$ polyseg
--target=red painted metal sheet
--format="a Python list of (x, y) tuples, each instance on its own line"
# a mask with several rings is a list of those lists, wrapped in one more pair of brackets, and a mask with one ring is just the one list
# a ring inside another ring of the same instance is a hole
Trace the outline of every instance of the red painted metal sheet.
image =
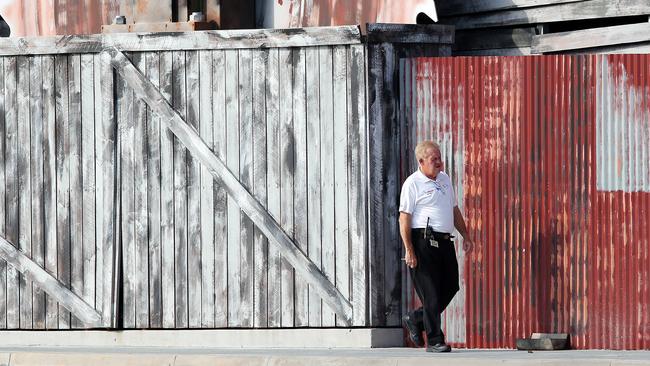
[[(463, 268), (460, 294), (445, 315), (447, 337), (456, 345), (477, 348), (514, 348), (516, 338), (529, 337), (532, 332), (569, 332), (573, 348), (650, 349), (650, 269), (650, 231), (648, 223), (650, 211), (650, 55), (578, 56), (427, 58), (408, 60), (403, 63), (403, 111), (410, 142), (430, 138), (440, 141), (448, 170), (456, 184), (458, 198), (475, 241), (475, 250), (468, 254), (458, 253)], [(415, 305), (411, 294), (406, 302)]]

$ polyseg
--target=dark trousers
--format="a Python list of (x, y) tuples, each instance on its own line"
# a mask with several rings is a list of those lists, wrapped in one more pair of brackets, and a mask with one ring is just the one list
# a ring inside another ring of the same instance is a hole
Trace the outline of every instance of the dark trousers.
[(416, 291), (423, 305), (409, 314), (419, 328), (425, 330), (428, 344), (432, 345), (446, 341), (441, 328), (441, 315), (453, 298), (459, 289), (459, 280), (458, 265), (453, 240), (438, 240), (438, 248), (431, 246), (430, 241), (425, 239), (422, 230), (412, 230), (412, 239), (414, 250), (418, 263), (416, 267), (410, 270)]

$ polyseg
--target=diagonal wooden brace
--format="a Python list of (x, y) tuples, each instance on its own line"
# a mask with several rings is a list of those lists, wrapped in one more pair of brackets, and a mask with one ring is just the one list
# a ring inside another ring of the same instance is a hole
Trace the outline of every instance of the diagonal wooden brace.
[(49, 295), (55, 299), (79, 319), (87, 325), (92, 326), (101, 326), (102, 317), (94, 308), (62, 284), (45, 270), (15, 247), (3, 237), (0, 237), (0, 258), (4, 259), (7, 263), (15, 268), (24, 276), (29, 280), (33, 282)]
[(283, 256), (294, 268), (316, 291), (321, 297), (346, 324), (350, 326), (352, 319), (352, 305), (325, 276), (319, 269), (295, 244), (276, 221), (243, 185), (239, 181), (219, 158), (213, 153), (194, 128), (185, 122), (181, 116), (177, 113), (160, 92), (128, 59), (121, 51), (114, 47), (106, 47), (102, 53), (108, 55), (114, 68), (142, 100), (160, 117), (163, 124), (173, 133), (195, 158), (199, 160), (222, 185), (229, 195), (236, 200), (241, 209), (263, 233), (268, 238), (271, 245), (275, 245), (281, 252)]

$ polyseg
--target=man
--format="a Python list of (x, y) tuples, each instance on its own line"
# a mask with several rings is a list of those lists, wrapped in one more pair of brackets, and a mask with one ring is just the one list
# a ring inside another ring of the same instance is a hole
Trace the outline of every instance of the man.
[(454, 190), (449, 176), (443, 172), (443, 165), (439, 146), (431, 141), (422, 141), (416, 146), (415, 153), (420, 168), (407, 178), (402, 187), (399, 210), (400, 233), (405, 249), (405, 261), (410, 270), (416, 291), (424, 306), (404, 316), (403, 321), (413, 342), (420, 347), (424, 343), (421, 337), (422, 330), (427, 331), (427, 352), (451, 352), (451, 347), (445, 343), (445, 338), (441, 328), (441, 314), (459, 289), (459, 281), (458, 266), (451, 234), (455, 227), (463, 238), (463, 250), (470, 251), (473, 244), (468, 234), (464, 219), (457, 205)]

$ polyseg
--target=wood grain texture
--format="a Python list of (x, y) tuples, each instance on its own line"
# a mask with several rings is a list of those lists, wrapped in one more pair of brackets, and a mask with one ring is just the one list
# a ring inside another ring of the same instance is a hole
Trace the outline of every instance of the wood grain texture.
[[(17, 160), (18, 187), (19, 227), (18, 247), (26, 256), (31, 257), (32, 249), (31, 231), (32, 227), (31, 218), (31, 160), (30, 107), (29, 103), (30, 95), (29, 89), (30, 83), (30, 76), (29, 61), (27, 57), (19, 56), (16, 64), (17, 72), (17, 120), (18, 124), (17, 137), (18, 141)], [(19, 275), (20, 288), (19, 293), (20, 309), (19, 324), (20, 328), (32, 329), (32, 308), (33, 286), (23, 275)]]
[(650, 3), (643, 0), (592, 0), (579, 2), (561, 4), (553, 6), (543, 6), (524, 9), (517, 9), (477, 15), (450, 17), (440, 20), (447, 24), (453, 24), (457, 30), (509, 26), (524, 24), (547, 23), (578, 20), (643, 15), (650, 13)]
[[(5, 58), (0, 58), (0, 236), (5, 236), (6, 232), (5, 223), (7, 216), (5, 204), (6, 190), (7, 188), (5, 178), (6, 176), (5, 171), (6, 167), (5, 152), (6, 141), (5, 136), (6, 129), (5, 118), (5, 70), (4, 66)], [(7, 265), (4, 260), (0, 260), (0, 329), (7, 329), (6, 309), (7, 289), (6, 277), (7, 279)]]
[[(281, 48), (279, 52), (279, 102), (280, 139), (279, 143), (280, 177), (280, 197), (282, 202), (280, 212), (280, 224), (289, 237), (294, 237), (294, 182), (295, 160), (295, 140), (293, 128), (293, 105), (294, 95), (292, 87), (293, 75), (293, 69), (292, 65), (293, 59), (291, 49)], [(281, 259), (281, 327), (294, 327), (294, 270), (286, 260)]]
[[(268, 210), (267, 193), (267, 139), (266, 106), (266, 86), (267, 72), (266, 67), (269, 57), (269, 50), (254, 50), (252, 58), (252, 73), (253, 79), (252, 83), (253, 113), (252, 121), (253, 125), (253, 192), (256, 199)], [(253, 327), (258, 328), (264, 328), (268, 326), (268, 270), (269, 264), (268, 255), (269, 251), (268, 241), (259, 229), (255, 227), (254, 238), (254, 291), (253, 295), (254, 317)]]
[[(281, 185), (280, 168), (280, 125), (279, 106), (280, 102), (279, 77), (279, 50), (270, 50), (266, 70), (267, 79), (266, 88), (267, 141), (267, 165), (268, 203), (267, 208), (269, 213), (276, 221), (280, 221), (281, 207), (280, 189)], [(282, 297), (281, 288), (281, 254), (277, 248), (270, 246), (268, 250), (268, 312), (268, 321), (269, 327), (280, 327), (282, 311), (281, 304)]]
[[(228, 256), (228, 197), (225, 189), (220, 182), (214, 181), (214, 220), (215, 266), (215, 327), (226, 327), (228, 323), (228, 268), (227, 264)], [(222, 162), (227, 160), (227, 132), (229, 128), (226, 116), (226, 67), (225, 51), (213, 51), (213, 113), (214, 123), (213, 127), (214, 153)]]
[[(174, 184), (174, 264), (175, 308), (175, 328), (187, 328), (189, 319), (188, 298), (188, 209), (187, 164), (187, 151), (183, 145), (178, 139), (174, 138), (174, 156), (173, 160), (174, 176), (173, 180)], [(172, 53), (173, 70), (172, 75), (172, 103), (174, 108), (183, 119), (187, 118), (187, 98), (185, 81), (186, 77), (186, 61), (185, 52), (176, 51)]]
[(620, 45), (632, 43), (646, 42), (650, 41), (650, 23), (640, 23), (638, 24), (632, 24), (566, 32), (544, 34), (532, 37), (531, 53), (536, 54), (599, 47)]
[[(56, 182), (56, 147), (55, 112), (56, 108), (55, 99), (55, 77), (43, 77), (43, 113), (42, 117), (43, 125), (43, 167), (44, 233), (44, 242), (45, 260), (44, 267), (50, 274), (54, 275), (58, 274), (57, 265), (57, 245)], [(58, 329), (58, 309), (56, 301), (52, 296), (46, 295), (45, 329)], [(54, 57), (45, 56), (42, 63), (43, 75), (54, 75), (55, 70)]]
[[(201, 296), (200, 325), (204, 328), (213, 328), (215, 323), (215, 278), (215, 250), (214, 229), (215, 223), (214, 206), (214, 178), (204, 166), (200, 166), (200, 215), (201, 237)], [(200, 81), (199, 88), (199, 104), (200, 136), (213, 151), (215, 150), (213, 135), (213, 63), (211, 51), (200, 51), (198, 56)]]
[(547, 5), (555, 5), (565, 3), (580, 2), (586, 0), (449, 0), (436, 3), (438, 13), (440, 17), (445, 17), (453, 15), (469, 14), (510, 9), (519, 9)]
[(318, 27), (286, 29), (233, 30), (182, 32), (162, 34), (158, 33), (131, 33), (40, 37), (0, 38), (0, 56), (47, 54), (90, 53), (99, 53), (107, 47), (114, 47), (123, 51), (158, 51), (240, 49), (317, 46), (322, 45), (349, 44), (358, 44), (362, 41), (359, 26), (340, 26), (338, 27)]
[[(238, 180), (214, 154), (193, 129), (186, 125), (182, 118), (171, 107), (160, 93), (154, 88), (148, 82), (119, 51), (113, 49), (108, 51), (112, 57), (112, 62), (115, 68), (129, 83), (139, 95), (143, 95), (150, 106), (154, 107), (157, 112), (166, 117), (161, 120), (171, 123), (170, 128), (174, 133), (201, 162), (210, 168), (211, 173), (223, 183), (230, 197), (237, 197), (238, 205), (264, 233), (267, 237), (272, 239), (271, 243), (280, 247), (287, 259), (301, 275), (305, 276), (313, 286), (318, 295), (326, 301), (347, 324), (351, 317), (351, 308), (350, 304), (323, 275), (318, 269), (293, 243), (280, 226), (255, 199)], [(226, 69), (228, 69), (228, 54), (226, 60)]]
[[(201, 326), (201, 305), (202, 263), (201, 252), (202, 248), (201, 219), (201, 167), (195, 158), (188, 154), (186, 160), (188, 205), (187, 209), (188, 251), (187, 255), (188, 265), (188, 327), (197, 328)], [(186, 55), (186, 62), (187, 114), (186, 122), (198, 132), (200, 127), (200, 89), (199, 56), (198, 51), (188, 51)]]
[[(294, 190), (294, 240), (303, 253), (308, 253), (308, 241), (307, 200), (307, 144), (306, 91), (306, 52), (304, 48), (293, 51), (293, 122), (295, 155)], [(295, 286), (294, 299), (295, 313), (294, 326), (299, 327), (306, 327), (309, 323), (309, 285), (302, 276), (295, 276)]]
[[(162, 312), (164, 328), (174, 328), (176, 323), (175, 318), (175, 303), (174, 260), (175, 256), (174, 225), (174, 142), (173, 133), (162, 124), (160, 132), (161, 192), (161, 244), (162, 266)], [(172, 103), (172, 52), (160, 52), (160, 91), (167, 102)], [(156, 121), (160, 121), (159, 117)]]
[[(151, 110), (147, 105), (146, 113), (147, 155), (147, 207), (149, 251), (148, 255), (149, 273), (149, 327), (154, 328), (162, 328), (163, 309), (162, 302), (162, 241), (161, 218), (161, 125), (158, 117)], [(160, 88), (160, 53), (156, 52), (145, 53), (146, 73), (148, 78), (153, 85)]]

